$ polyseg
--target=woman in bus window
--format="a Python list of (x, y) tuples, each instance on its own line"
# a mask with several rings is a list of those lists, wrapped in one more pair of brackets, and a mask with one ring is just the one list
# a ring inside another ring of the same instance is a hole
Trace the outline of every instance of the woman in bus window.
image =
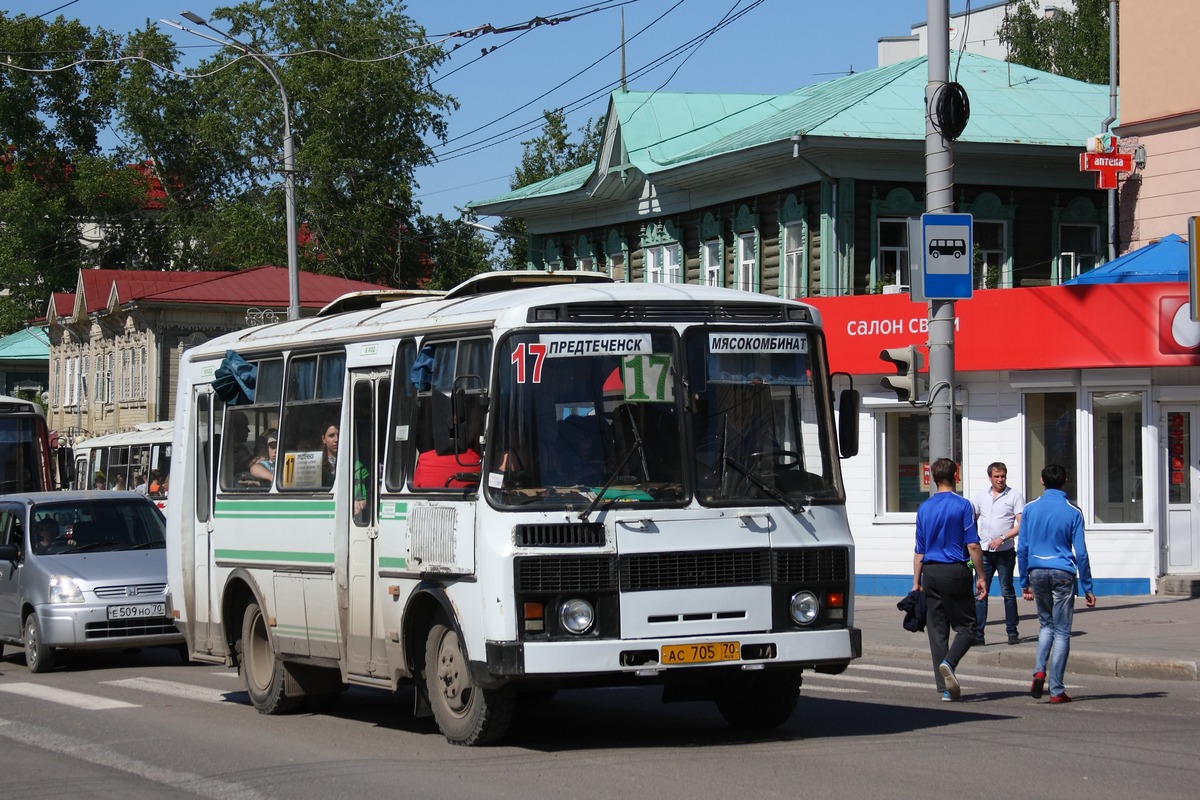
[(323, 426), (321, 436), (322, 464), (322, 486), (333, 486), (334, 476), (336, 472), (337, 453), (339, 438), (339, 430), (336, 423), (329, 423)]
[(276, 429), (271, 429), (259, 438), (255, 455), (250, 464), (249, 473), (256, 479), (269, 482), (273, 480), (275, 472), (278, 440)]

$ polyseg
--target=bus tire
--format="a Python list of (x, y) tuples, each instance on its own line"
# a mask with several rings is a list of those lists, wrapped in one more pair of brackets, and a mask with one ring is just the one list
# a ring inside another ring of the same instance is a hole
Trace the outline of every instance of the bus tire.
[(244, 685), (254, 707), (262, 714), (274, 715), (294, 712), (300, 705), (303, 697), (290, 697), (285, 694), (285, 670), (274, 650), (267, 627), (266, 620), (259, 605), (252, 601), (245, 609), (242, 625), (242, 636), (237, 645)]
[(54, 650), (45, 644), (36, 615), (31, 613), (27, 618), (25, 624), (23, 642), (27, 667), (33, 673), (44, 673), (54, 669), (56, 660)]
[(431, 708), (439, 729), (450, 743), (468, 746), (493, 744), (503, 737), (512, 721), (515, 707), (515, 692), (512, 686), (490, 689), (477, 686), (471, 676), (457, 630), (443, 614), (439, 614), (430, 629), (426, 641), (424, 678)]
[(799, 671), (783, 669), (744, 673), (737, 676), (718, 691), (716, 703), (719, 712), (726, 721), (735, 728), (746, 730), (763, 730), (777, 727), (787, 721), (793, 714), (798, 702), (802, 677)]

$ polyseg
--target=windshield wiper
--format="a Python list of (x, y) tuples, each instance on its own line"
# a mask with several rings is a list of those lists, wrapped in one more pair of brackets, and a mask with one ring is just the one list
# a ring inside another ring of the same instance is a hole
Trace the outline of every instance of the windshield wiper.
[(165, 540), (163, 541), (150, 541), (138, 543), (121, 549), (128, 550), (153, 549), (158, 549), (165, 548)]
[(767, 484), (743, 465), (731, 456), (726, 455), (722, 458), (724, 463), (732, 467), (758, 488), (770, 497), (781, 503), (794, 514), (802, 513), (803, 505), (796, 503), (785, 494)]
[(642, 460), (645, 465), (645, 457), (643, 449), (643, 444), (638, 426), (632, 423), (633, 442), (606, 477), (590, 504), (580, 515), (581, 521), (588, 521), (589, 516), (593, 512), (635, 451), (641, 452)]

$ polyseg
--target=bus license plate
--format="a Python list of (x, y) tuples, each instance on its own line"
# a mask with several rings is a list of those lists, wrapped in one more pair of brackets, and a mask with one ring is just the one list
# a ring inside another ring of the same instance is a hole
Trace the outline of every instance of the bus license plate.
[(736, 641), (721, 642), (678, 645), (664, 645), (661, 649), (661, 661), (662, 665), (705, 663), (740, 660), (740, 643)]
[(107, 606), (107, 619), (112, 620), (139, 618), (166, 617), (165, 603), (155, 603), (151, 604), (123, 605)]

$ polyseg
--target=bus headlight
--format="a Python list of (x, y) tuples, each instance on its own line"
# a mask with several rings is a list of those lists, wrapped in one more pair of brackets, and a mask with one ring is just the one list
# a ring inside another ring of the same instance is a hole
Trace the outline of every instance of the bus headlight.
[(576, 598), (568, 600), (561, 605), (559, 611), (559, 620), (563, 628), (569, 632), (578, 635), (586, 633), (595, 625), (595, 610), (591, 603), (585, 600)]
[(795, 622), (800, 625), (809, 625), (817, 618), (819, 611), (819, 602), (816, 596), (810, 591), (801, 591), (793, 595), (789, 604), (790, 615)]
[(51, 604), (81, 603), (86, 602), (79, 584), (73, 578), (66, 576), (51, 576), (49, 583), (49, 600)]

